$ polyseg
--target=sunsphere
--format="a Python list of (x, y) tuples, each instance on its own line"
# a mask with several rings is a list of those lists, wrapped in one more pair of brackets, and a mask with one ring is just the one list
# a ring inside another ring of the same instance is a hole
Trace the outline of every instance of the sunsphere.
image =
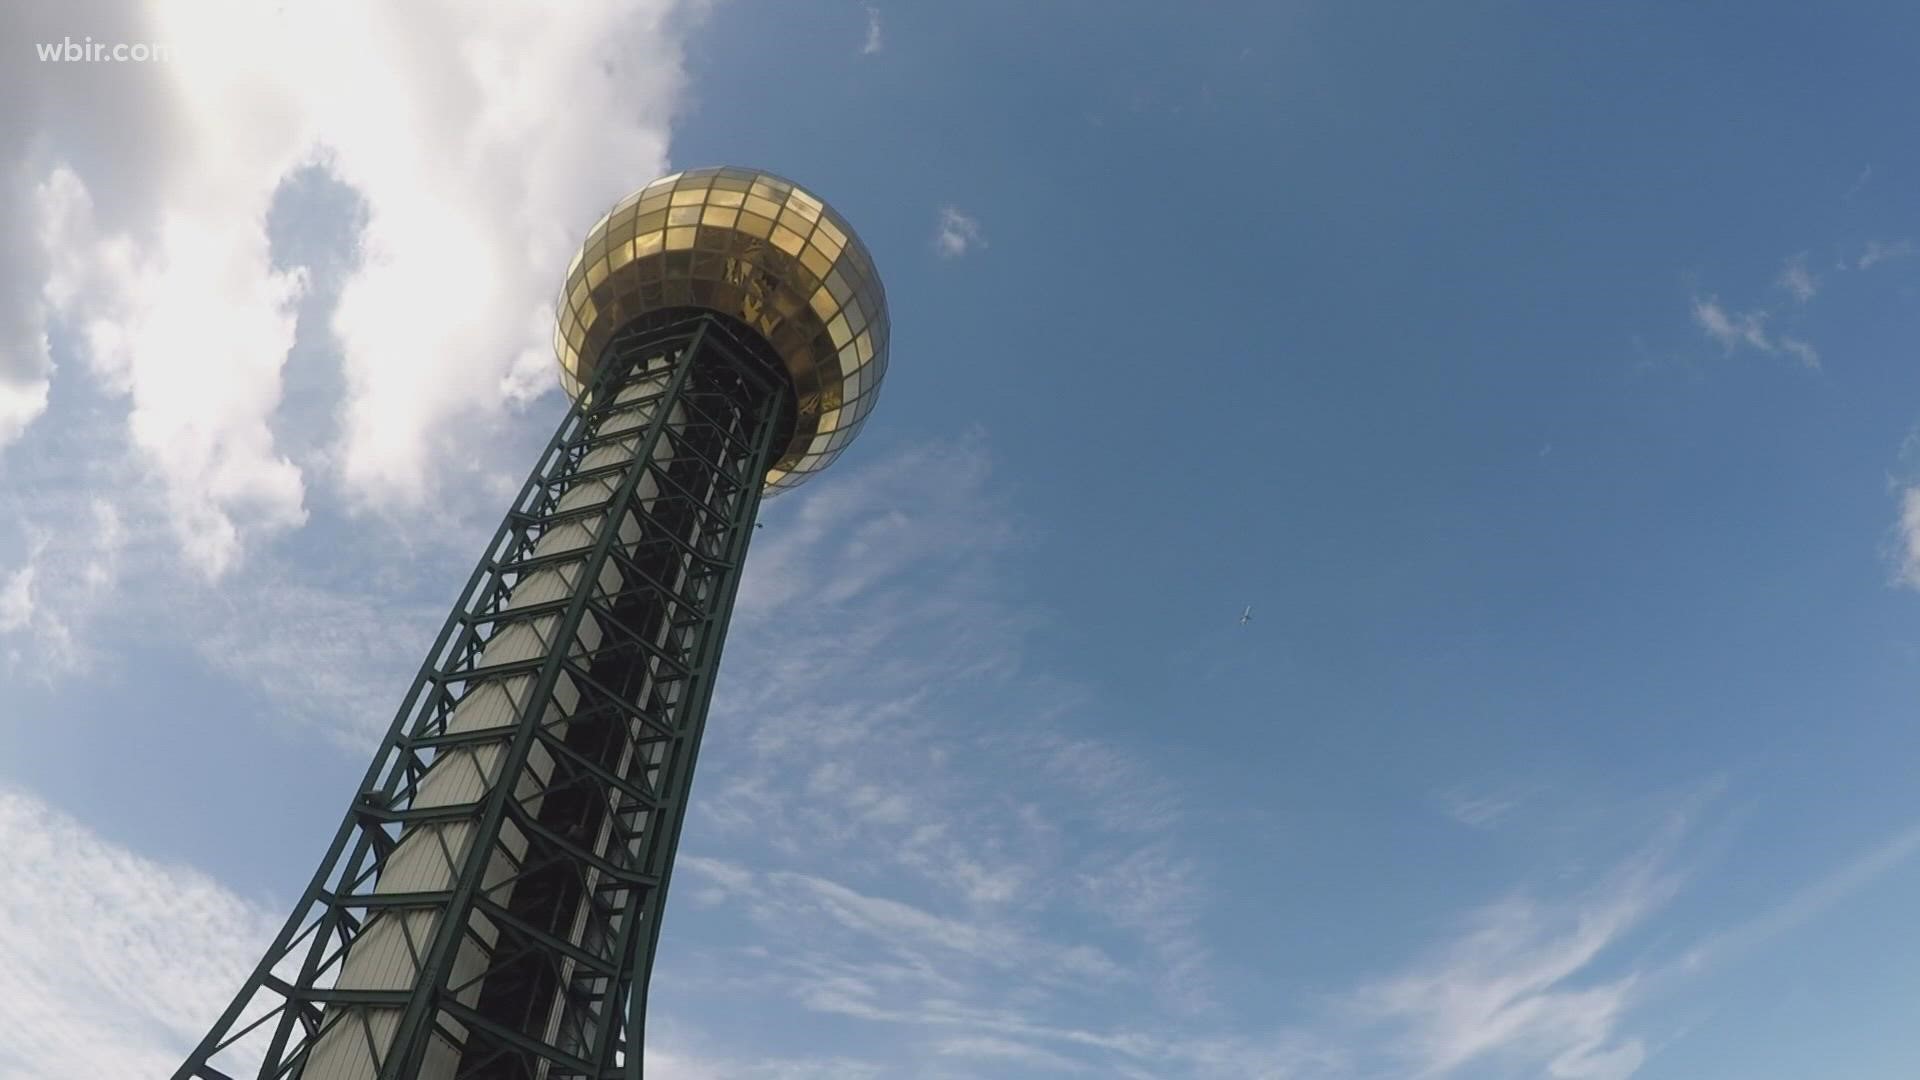
[(836, 459), (870, 413), (886, 368), (889, 328), (885, 295), (866, 250), (841, 216), (792, 182), (752, 169), (709, 168), (663, 177), (620, 202), (592, 228), (560, 291), (556, 352), (571, 404), (441, 630), (299, 904), (242, 989), (173, 1078), (196, 1080), (642, 1080), (646, 1006), (666, 895), (727, 626), (761, 498), (798, 484)]
[(559, 298), (555, 343), (565, 389), (576, 398), (591, 379), (595, 359), (614, 333), (638, 316), (665, 309), (693, 306), (736, 318), (771, 344), (785, 365), (795, 395), (794, 432), (767, 475), (770, 492), (792, 487), (830, 464), (857, 433), (875, 402), (887, 362), (889, 323), (885, 293), (867, 250), (847, 222), (827, 204), (791, 182), (773, 174), (734, 168), (700, 168), (662, 177), (622, 200), (597, 222), (570, 267)]

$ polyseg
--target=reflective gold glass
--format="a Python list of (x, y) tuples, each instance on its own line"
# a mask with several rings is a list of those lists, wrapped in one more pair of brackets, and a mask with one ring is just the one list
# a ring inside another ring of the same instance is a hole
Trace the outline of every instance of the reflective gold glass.
[(567, 271), (554, 338), (564, 388), (576, 396), (589, 384), (600, 352), (625, 321), (665, 308), (697, 306), (727, 314), (761, 333), (785, 364), (799, 403), (791, 442), (779, 449), (765, 479), (768, 494), (794, 486), (830, 463), (855, 436), (871, 409), (887, 362), (888, 322), (884, 291), (856, 234), (829, 205), (780, 177), (743, 169), (697, 169), (664, 177), (627, 196), (597, 222)]

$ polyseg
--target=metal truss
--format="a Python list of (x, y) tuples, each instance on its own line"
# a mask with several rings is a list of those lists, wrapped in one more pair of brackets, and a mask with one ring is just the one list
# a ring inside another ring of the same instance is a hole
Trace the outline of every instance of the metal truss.
[(564, 418), (441, 630), (301, 902), (232, 1004), (173, 1077), (177, 1080), (640, 1080), (647, 987), (671, 868), (727, 623), (778, 427), (788, 419), (785, 379), (734, 326), (712, 316), (676, 314), (628, 329), (606, 349), (596, 384)]

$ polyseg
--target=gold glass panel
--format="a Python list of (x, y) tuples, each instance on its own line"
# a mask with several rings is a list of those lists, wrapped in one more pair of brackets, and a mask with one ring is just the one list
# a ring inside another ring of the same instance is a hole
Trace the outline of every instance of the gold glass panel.
[(824, 215), (819, 223), (819, 234), (831, 240), (833, 246), (837, 249), (845, 246), (848, 234), (835, 225), (830, 215)]
[(826, 276), (824, 284), (842, 306), (853, 298), (853, 290), (840, 270), (836, 268), (833, 272)]
[(671, 205), (676, 207), (700, 204), (705, 200), (706, 188), (679, 188), (674, 191), (671, 197)]
[(790, 255), (797, 254), (801, 248), (803, 241), (800, 235), (783, 226), (776, 225), (773, 231), (772, 240), (773, 244), (781, 250)]
[(698, 223), (703, 209), (697, 205), (675, 206), (667, 213), (667, 225), (672, 226), (693, 225)]
[(818, 220), (821, 214), (822, 205), (802, 191), (794, 190), (789, 199), (788, 206), (799, 214), (810, 223)]
[(670, 251), (690, 249), (693, 245), (696, 237), (696, 228), (690, 226), (670, 228), (666, 231), (666, 249)]
[(779, 224), (803, 237), (810, 233), (812, 228), (811, 222), (798, 212), (793, 205), (789, 204), (782, 212), (779, 219)]
[(701, 224), (729, 229), (733, 228), (740, 211), (709, 205), (703, 212), (700, 219)]

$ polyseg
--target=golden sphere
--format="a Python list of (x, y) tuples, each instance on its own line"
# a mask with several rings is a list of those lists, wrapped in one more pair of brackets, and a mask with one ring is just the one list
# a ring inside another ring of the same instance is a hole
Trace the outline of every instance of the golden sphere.
[(769, 344), (790, 377), (795, 407), (792, 439), (776, 452), (765, 481), (767, 495), (794, 486), (832, 462), (857, 433), (876, 400), (887, 362), (889, 323), (885, 294), (868, 252), (845, 220), (821, 200), (786, 179), (754, 170), (721, 167), (689, 170), (657, 179), (616, 204), (593, 228), (570, 266), (559, 298), (555, 343), (563, 387), (576, 399), (588, 384), (602, 352), (617, 331), (637, 317), (677, 308), (709, 310), (733, 318), (757, 333)]

